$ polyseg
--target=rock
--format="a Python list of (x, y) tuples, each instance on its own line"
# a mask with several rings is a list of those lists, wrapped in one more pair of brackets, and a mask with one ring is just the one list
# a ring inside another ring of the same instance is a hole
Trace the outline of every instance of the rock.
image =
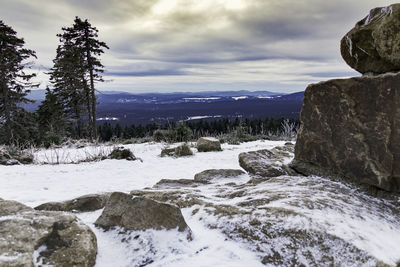
[(211, 170), (206, 170), (202, 172), (198, 173), (194, 176), (194, 181), (202, 182), (204, 181), (208, 182), (214, 179), (225, 178), (234, 178), (242, 175), (246, 173), (245, 172), (241, 170), (237, 169), (209, 169)]
[(128, 149), (124, 149), (123, 147), (117, 147), (109, 154), (108, 158), (111, 159), (115, 159), (119, 160), (124, 159), (132, 161), (137, 159), (136, 158), (132, 152), (132, 151)]
[(205, 204), (202, 197), (197, 195), (198, 194), (189, 193), (185, 190), (178, 189), (176, 190), (158, 190), (164, 188), (158, 188), (150, 190), (134, 190), (130, 192), (130, 195), (139, 197), (143, 197), (151, 199), (157, 201), (172, 204), (181, 208), (186, 208), (191, 207), (195, 205), (203, 205)]
[(396, 74), (386, 74), (369, 77), (366, 76), (348, 79), (334, 80), (311, 85), (305, 90), (305, 98), (301, 113), (301, 127), (299, 131), (295, 148), (295, 159), (290, 166), (305, 174), (325, 174), (346, 178), (358, 183), (370, 185), (389, 191), (400, 192), (400, 73)]
[(219, 151), (222, 151), (220, 142), (218, 139), (211, 137), (202, 137), (198, 139), (197, 144), (197, 148), (199, 152)]
[(371, 73), (380, 74), (388, 72), (395, 72), (400, 71), (400, 4), (394, 4), (387, 7), (372, 9), (367, 17), (357, 23), (353, 29), (345, 35), (341, 41), (341, 53), (343, 58), (349, 66), (361, 73)]
[(276, 147), (270, 150), (267, 149), (242, 153), (239, 154), (239, 163), (241, 167), (251, 174), (258, 176), (265, 177), (275, 177), (285, 175), (297, 175), (294, 171), (286, 165), (286, 162), (289, 162), (292, 156), (293, 150), (293, 144), (289, 143), (282, 147)]
[(35, 207), (36, 210), (59, 211), (78, 211), (83, 212), (94, 211), (100, 209), (104, 207), (110, 195), (111, 194), (91, 194), (85, 195), (71, 200), (60, 202), (51, 202), (45, 203)]
[(189, 156), (193, 155), (193, 153), (189, 146), (185, 143), (175, 148), (166, 148), (161, 151), (161, 157), (168, 156), (181, 157), (185, 156)]
[(180, 232), (188, 231), (190, 234), (190, 230), (185, 221), (179, 208), (169, 204), (162, 203), (142, 197), (134, 197), (130, 195), (118, 192), (111, 193), (111, 195), (100, 217), (96, 220), (95, 225), (103, 228), (107, 230), (112, 227), (118, 226), (122, 227), (126, 230), (130, 230), (141, 231), (149, 229), (154, 229), (158, 230), (165, 229), (169, 230), (177, 228)]
[(0, 236), (5, 238), (0, 238), (0, 266), (39, 266), (43, 265), (62, 266), (94, 266), (96, 261), (97, 247), (96, 237), (89, 227), (80, 222), (75, 215), (58, 212), (42, 211), (37, 211), (20, 203), (14, 201), (0, 200)]
[(209, 183), (206, 181), (198, 181), (191, 179), (175, 179), (177, 180), (169, 179), (162, 179), (153, 186), (155, 188), (175, 187), (196, 187), (202, 184), (204, 184)]

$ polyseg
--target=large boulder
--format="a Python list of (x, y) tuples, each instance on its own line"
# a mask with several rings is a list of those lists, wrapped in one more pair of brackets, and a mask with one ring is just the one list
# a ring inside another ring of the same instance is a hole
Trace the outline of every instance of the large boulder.
[(13, 201), (0, 200), (0, 266), (39, 266), (43, 265), (50, 266), (94, 266), (96, 261), (97, 247), (96, 237), (89, 227), (80, 222), (75, 215), (58, 212), (42, 211), (37, 211), (20, 203)]
[(245, 174), (245, 172), (239, 169), (209, 169), (196, 174), (194, 177), (194, 181), (201, 182), (207, 182), (215, 179), (234, 178), (238, 177)]
[(368, 16), (358, 22), (352, 30), (345, 35), (341, 41), (341, 53), (346, 63), (356, 70), (361, 73), (373, 73), (378, 74), (395, 71), (400, 71), (400, 4), (394, 4), (388, 7), (376, 8), (371, 10)]
[(117, 226), (122, 227), (126, 230), (134, 230), (138, 231), (150, 229), (154, 229), (158, 230), (165, 229), (177, 229), (181, 232), (188, 231), (190, 234), (190, 229), (186, 223), (180, 210), (178, 207), (168, 204), (162, 203), (142, 197), (134, 197), (125, 193), (115, 192), (111, 194), (111, 195), (100, 217), (96, 220), (95, 225), (99, 226), (105, 229)]
[(219, 140), (215, 138), (211, 137), (202, 137), (198, 139), (197, 144), (197, 148), (199, 152), (220, 151), (221, 151), (221, 145)]
[(347, 178), (359, 183), (370, 185), (389, 191), (400, 192), (400, 73), (395, 74), (386, 74), (369, 77), (364, 76), (349, 79), (333, 80), (311, 85), (306, 89), (304, 102), (301, 113), (301, 126), (299, 131), (295, 148), (295, 158), (292, 165), (296, 170), (305, 174), (314, 174), (338, 176), (343, 178)]
[(287, 166), (287, 164), (293, 156), (294, 147), (292, 143), (288, 143), (281, 147), (276, 147), (272, 149), (267, 149), (255, 151), (245, 152), (239, 154), (239, 165), (249, 173), (253, 175), (264, 177), (275, 177), (283, 175), (293, 175), (295, 174), (293, 170)]
[(36, 210), (59, 211), (76, 211), (83, 212), (94, 211), (100, 209), (104, 207), (110, 195), (109, 192), (105, 194), (91, 194), (82, 196), (74, 199), (61, 202), (51, 202), (45, 203), (35, 207)]

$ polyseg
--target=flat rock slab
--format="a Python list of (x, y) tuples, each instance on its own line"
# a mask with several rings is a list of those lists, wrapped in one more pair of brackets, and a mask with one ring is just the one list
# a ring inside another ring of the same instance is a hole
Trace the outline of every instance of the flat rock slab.
[(182, 213), (178, 207), (168, 204), (162, 203), (142, 197), (134, 197), (125, 193), (115, 192), (111, 194), (111, 195), (100, 217), (96, 220), (95, 225), (106, 229), (117, 226), (122, 227), (126, 230), (145, 231), (143, 230), (154, 229), (159, 230), (164, 229), (168, 230), (173, 229), (177, 229), (181, 232), (187, 231), (190, 235), (190, 230), (183, 217)]
[(93, 211), (104, 208), (105, 205), (110, 195), (110, 192), (105, 194), (91, 194), (82, 196), (71, 200), (60, 202), (51, 202), (45, 203), (35, 207), (36, 210), (59, 211), (71, 211), (69, 212), (75, 211), (84, 212)]
[(196, 187), (200, 185), (206, 184), (209, 182), (205, 181), (198, 181), (191, 179), (175, 179), (177, 180), (171, 179), (162, 179), (153, 186), (153, 188), (159, 188), (172, 187), (176, 188), (183, 187)]
[(341, 53), (343, 58), (349, 66), (363, 74), (368, 73), (380, 74), (388, 72), (395, 72), (400, 71), (400, 4), (395, 4), (385, 7), (372, 9), (366, 17), (357, 23), (353, 29), (345, 35), (341, 41)]
[(284, 163), (292, 157), (294, 147), (292, 143), (288, 143), (282, 147), (276, 147), (272, 149), (267, 149), (261, 150), (242, 153), (239, 154), (239, 165), (249, 173), (253, 175), (264, 177), (275, 177), (283, 175), (292, 175), (296, 174)]
[(391, 192), (400, 192), (400, 73), (395, 74), (385, 74), (370, 77), (366, 76), (348, 79), (334, 80), (311, 85), (305, 90), (305, 98), (301, 113), (301, 126), (299, 131), (295, 148), (295, 159), (292, 164), (293, 168), (305, 174), (328, 175), (337, 175), (355, 182), (374, 186)]
[(96, 261), (97, 247), (96, 237), (89, 227), (80, 222), (75, 215), (58, 212), (42, 211), (37, 211), (20, 203), (14, 201), (0, 200), (0, 266), (32, 266), (40, 264), (45, 264), (55, 266), (94, 266)]
[(196, 174), (194, 177), (194, 181), (203, 182), (207, 182), (216, 179), (233, 178), (238, 177), (245, 174), (245, 172), (239, 169), (209, 169), (211, 170), (206, 170)]

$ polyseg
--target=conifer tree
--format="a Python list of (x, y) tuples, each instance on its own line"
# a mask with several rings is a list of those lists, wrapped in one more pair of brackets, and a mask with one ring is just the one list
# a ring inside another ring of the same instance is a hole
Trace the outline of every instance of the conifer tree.
[(32, 50), (24, 48), (25, 43), (23, 39), (17, 37), (16, 32), (9, 26), (0, 20), (0, 124), (3, 124), (5, 135), (5, 143), (10, 144), (15, 144), (16, 140), (14, 135), (16, 124), (16, 115), (21, 109), (18, 104), (30, 102), (26, 97), (26, 96), (30, 88), (38, 86), (30, 81), (35, 75), (24, 72), (31, 67), (31, 63), (25, 61), (31, 58), (36, 58), (35, 52)]
[(54, 92), (47, 88), (45, 98), (40, 105), (37, 111), (39, 127), (40, 136), (44, 139), (43, 141), (49, 145), (53, 143), (58, 144), (61, 140), (66, 134), (65, 129), (66, 128), (66, 124), (63, 119), (64, 111), (63, 107), (58, 101), (58, 99)]
[[(64, 92), (64, 100), (68, 95), (72, 98), (72, 94), (78, 95), (80, 102), (73, 104), (78, 123), (78, 133), (80, 133), (81, 124), (81, 113), (83, 104), (87, 113), (89, 133), (91, 138), (97, 139), (96, 110), (97, 102), (95, 92), (95, 83), (103, 81), (101, 74), (104, 70), (104, 66), (101, 63), (99, 57), (108, 47), (105, 43), (98, 40), (98, 30), (87, 21), (76, 17), (72, 27), (62, 27), (63, 33), (57, 35), (60, 39), (61, 43), (57, 51), (57, 55), (59, 55), (59, 59), (56, 58), (53, 70), (54, 78), (58, 75), (60, 84), (55, 91)], [(65, 71), (73, 75), (67, 79)], [(69, 80), (69, 85), (65, 84), (65, 80)], [(69, 91), (65, 88), (69, 86)]]

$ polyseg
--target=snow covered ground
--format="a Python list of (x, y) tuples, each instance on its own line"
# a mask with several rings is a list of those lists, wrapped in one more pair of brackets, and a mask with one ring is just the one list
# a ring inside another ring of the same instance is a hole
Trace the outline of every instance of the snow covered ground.
[[(365, 257), (364, 266), (375, 266), (376, 259), (392, 265), (400, 260), (400, 202), (396, 204), (367, 196), (348, 185), (317, 177), (294, 177), (284, 176), (270, 179), (248, 187), (246, 183), (250, 178), (247, 174), (231, 183), (226, 180), (194, 188), (182, 189), (183, 194), (195, 194), (206, 202), (238, 209), (238, 213), (231, 216), (222, 216), (213, 215), (210, 208), (198, 205), (181, 209), (186, 221), (193, 232), (194, 241), (187, 241), (184, 235), (176, 231), (152, 231), (123, 233), (117, 229), (106, 232), (95, 227), (93, 223), (100, 215), (102, 210), (77, 215), (92, 228), (98, 239), (98, 249), (97, 266), (175, 266), (262, 266), (260, 256), (273, 250), (280, 251), (281, 255), (291, 252), (284, 247), (293, 246), (288, 238), (281, 234), (287, 230), (311, 233), (321, 233), (331, 235), (325, 241), (331, 254), (339, 259), (335, 264), (342, 265), (351, 265), (351, 256), (358, 253), (350, 252), (347, 260), (343, 252), (355, 248), (360, 250)], [(76, 164), (46, 164), (11, 166), (0, 166), (0, 197), (9, 200), (15, 200), (33, 207), (45, 202), (67, 200), (86, 194), (116, 191), (126, 192), (151, 187), (161, 179), (192, 179), (196, 173), (209, 169), (239, 169), (238, 153), (271, 148), (286, 143), (281, 141), (257, 141), (236, 145), (223, 144), (223, 152), (195, 153), (193, 157), (175, 158), (159, 156), (164, 145), (159, 143), (151, 143), (127, 145), (142, 161), (108, 160)], [(111, 151), (112, 147), (89, 147), (80, 149), (70, 148), (62, 148), (58, 151), (52, 150), (41, 150), (36, 153), (35, 158), (37, 162), (54, 162), (56, 157), (63, 162), (78, 161), (87, 157)], [(233, 237), (226, 233), (238, 225), (248, 226), (250, 220), (258, 219), (262, 225), (269, 225), (267, 232), (277, 234), (266, 237), (265, 233), (251, 233), (260, 237), (259, 241), (250, 241), (238, 236)], [(302, 257), (308, 253), (314, 253), (313, 258), (324, 257), (319, 249), (309, 244), (302, 244), (303, 247), (296, 248), (297, 261), (307, 263)]]
[[(0, 197), (5, 199), (18, 201), (33, 207), (45, 202), (66, 200), (86, 194), (118, 191), (127, 193), (135, 189), (141, 189), (145, 187), (150, 187), (162, 179), (193, 179), (195, 174), (207, 169), (239, 169), (238, 154), (247, 151), (269, 148), (286, 143), (281, 141), (255, 141), (238, 146), (223, 144), (223, 152), (207, 153), (197, 153), (193, 156), (180, 158), (160, 157), (161, 151), (166, 145), (159, 143), (148, 143), (123, 146), (131, 149), (135, 155), (144, 161), (108, 160), (78, 164), (36, 165), (0, 166)], [(35, 155), (35, 159), (40, 162), (55, 162), (56, 155), (63, 162), (77, 161), (98, 154), (111, 152), (112, 147), (88, 147), (79, 149), (71, 148), (60, 148), (58, 152), (53, 150), (40, 150)]]

